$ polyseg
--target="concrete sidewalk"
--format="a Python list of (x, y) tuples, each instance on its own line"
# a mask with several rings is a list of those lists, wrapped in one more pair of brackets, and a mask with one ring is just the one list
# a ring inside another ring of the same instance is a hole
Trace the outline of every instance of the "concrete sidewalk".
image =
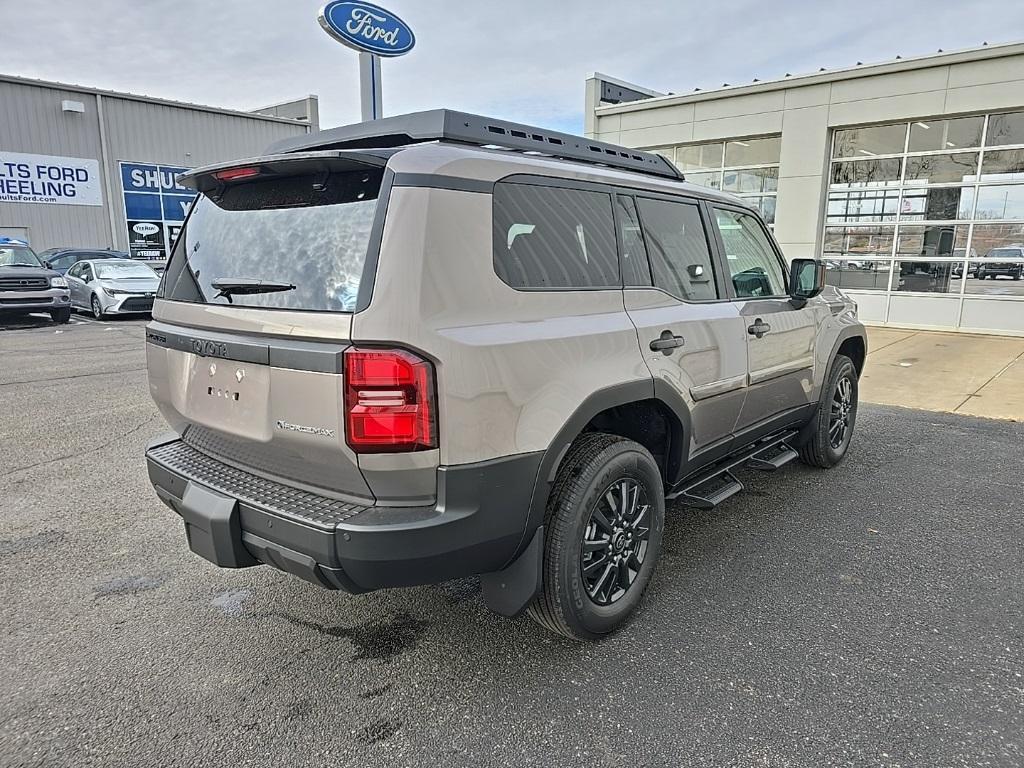
[(1024, 338), (960, 334), (868, 327), (869, 354), (860, 385), (860, 400), (867, 402), (985, 417), (1024, 421)]

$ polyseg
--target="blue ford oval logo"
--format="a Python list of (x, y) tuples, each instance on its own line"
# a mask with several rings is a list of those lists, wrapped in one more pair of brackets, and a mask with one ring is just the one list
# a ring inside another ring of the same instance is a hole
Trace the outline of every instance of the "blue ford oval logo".
[(359, 0), (335, 0), (326, 4), (320, 11), (318, 20), (326, 32), (340, 42), (354, 49), (386, 57), (399, 56), (409, 52), (415, 44), (415, 37), (410, 27), (393, 13), (370, 3)]

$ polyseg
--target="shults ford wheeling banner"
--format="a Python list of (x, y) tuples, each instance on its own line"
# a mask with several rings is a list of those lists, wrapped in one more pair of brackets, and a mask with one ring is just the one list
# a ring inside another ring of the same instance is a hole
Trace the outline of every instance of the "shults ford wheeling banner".
[(0, 202), (34, 203), (99, 206), (103, 204), (98, 160), (8, 152), (0, 150)]
[(121, 162), (120, 166), (129, 246), (132, 258), (142, 259), (166, 259), (185, 218), (189, 206), (195, 195), (195, 191), (177, 184), (176, 176), (190, 169), (186, 168), (153, 164)]

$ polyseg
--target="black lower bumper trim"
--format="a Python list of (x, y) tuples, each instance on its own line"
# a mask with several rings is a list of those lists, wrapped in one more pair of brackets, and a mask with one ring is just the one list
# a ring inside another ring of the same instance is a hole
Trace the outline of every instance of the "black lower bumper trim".
[[(321, 516), (314, 521), (302, 516), (315, 500), (304, 490), (299, 513), (279, 506), (289, 494), (268, 487), (267, 483), (294, 492), (290, 487), (253, 475), (239, 479), (237, 467), (228, 472), (210, 456), (188, 464), (188, 474), (182, 467), (181, 450), (193, 450), (174, 438), (154, 441), (147, 450), (148, 475), (159, 497), (183, 518), (191, 549), (201, 556), (223, 567), (244, 567), (262, 562), (327, 588), (356, 592), (431, 583), (500, 570), (514, 558), (524, 537), (532, 492), (542, 456), (539, 452), (472, 464), (438, 468), (438, 500), (432, 507), (362, 507), (356, 515)], [(251, 489), (268, 493), (275, 505), (263, 505)]]

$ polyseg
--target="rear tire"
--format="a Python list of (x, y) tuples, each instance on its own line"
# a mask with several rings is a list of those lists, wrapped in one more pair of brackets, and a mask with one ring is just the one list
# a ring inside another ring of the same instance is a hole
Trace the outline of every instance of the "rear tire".
[(66, 324), (70, 321), (71, 315), (71, 310), (70, 307), (53, 310), (49, 313), (53, 322), (59, 324)]
[(843, 355), (837, 355), (832, 364), (828, 379), (823, 387), (818, 407), (809, 425), (810, 434), (805, 443), (799, 447), (800, 458), (807, 465), (823, 468), (830, 468), (842, 461), (848, 450), (855, 425), (858, 401), (858, 378), (856, 369), (851, 359)]
[(633, 613), (649, 583), (659, 555), (664, 525), (664, 490), (660, 472), (651, 454), (637, 443), (615, 435), (588, 432), (577, 438), (562, 462), (549, 498), (545, 520), (545, 541), (542, 591), (528, 609), (528, 616), (550, 631), (578, 640), (595, 640), (618, 629)]

